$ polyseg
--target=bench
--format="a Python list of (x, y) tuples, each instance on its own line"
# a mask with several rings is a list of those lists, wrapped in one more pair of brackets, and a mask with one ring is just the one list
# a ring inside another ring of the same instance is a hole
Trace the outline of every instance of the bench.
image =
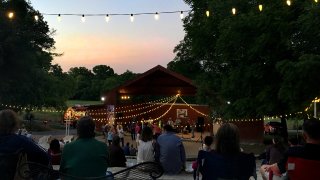
[(66, 174), (60, 172), (44, 165), (32, 162), (22, 163), (18, 168), (19, 176), (23, 179), (42, 179), (51, 180), (62, 179), (67, 178), (65, 179), (82, 180), (115, 180), (119, 179), (124, 180), (124, 179), (131, 180), (147, 180), (152, 179), (150, 180), (155, 180), (159, 178), (163, 175), (163, 170), (160, 164), (156, 162), (146, 162), (140, 163), (135, 165), (113, 173), (109, 172), (109, 174), (105, 176), (97, 177), (79, 177)]

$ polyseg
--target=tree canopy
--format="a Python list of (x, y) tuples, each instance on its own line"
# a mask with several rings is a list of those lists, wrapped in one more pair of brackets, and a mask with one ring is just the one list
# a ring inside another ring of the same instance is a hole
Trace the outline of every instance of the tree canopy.
[[(55, 31), (50, 31), (48, 25), (43, 19), (42, 15), (37, 11), (27, 2), (23, 0), (6, 1), (2, 0), (0, 3), (0, 79), (1, 83), (0, 94), (0, 103), (27, 106), (61, 106), (64, 101), (59, 97), (65, 97), (65, 91), (54, 91), (54, 89), (62, 88), (54, 86), (61, 79), (57, 79), (58, 76), (48, 73), (53, 67), (51, 63), (54, 53), (52, 53), (55, 42), (52, 36)], [(37, 22), (34, 17), (35, 15), (39, 16)]]
[[(168, 66), (179, 63), (179, 69), (184, 69), (193, 64), (201, 68), (201, 73), (193, 78), (199, 87), (198, 100), (210, 104), (213, 110), (225, 117), (261, 117), (265, 115), (276, 115), (303, 111), (315, 97), (320, 95), (319, 75), (318, 70), (320, 61), (319, 57), (320, 39), (320, 9), (319, 4), (312, 1), (294, 1), (290, 7), (283, 1), (272, 0), (264, 1), (229, 1), (214, 0), (208, 1), (184, 0), (191, 6), (192, 11), (184, 20), (185, 37), (176, 48), (177, 56)], [(231, 14), (231, 8), (236, 8), (236, 15)], [(259, 3), (263, 5), (261, 13), (258, 8)], [(206, 10), (210, 10), (210, 16), (206, 17)]]

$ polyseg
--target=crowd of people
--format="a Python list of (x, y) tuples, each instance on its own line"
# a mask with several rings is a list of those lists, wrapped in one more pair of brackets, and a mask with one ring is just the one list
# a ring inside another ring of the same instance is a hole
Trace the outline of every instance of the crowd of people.
[[(64, 145), (63, 150), (58, 139), (51, 140), (50, 147), (46, 152), (29, 138), (18, 133), (19, 125), (19, 119), (16, 113), (11, 110), (0, 110), (0, 154), (9, 154), (21, 151), (25, 153), (28, 161), (36, 162), (47, 166), (54, 165), (60, 165), (59, 171), (63, 174), (80, 177), (94, 177), (106, 175), (107, 167), (126, 167), (126, 156), (131, 155), (136, 155), (137, 163), (152, 161), (159, 162), (166, 174), (177, 174), (185, 170), (186, 160), (186, 155), (184, 146), (181, 138), (177, 136), (171, 124), (164, 124), (162, 130), (153, 124), (140, 124), (136, 123), (130, 126), (131, 137), (137, 144), (131, 144), (128, 142), (124, 143), (124, 129), (120, 124), (115, 128), (112, 126), (104, 127), (105, 142), (100, 141), (95, 138), (95, 123), (91, 117), (87, 116), (83, 117), (78, 121), (77, 128), (77, 138), (73, 141)], [(220, 178), (228, 179), (232, 178), (241, 179), (257, 178), (255, 155), (242, 152), (240, 145), (240, 139), (239, 130), (237, 126), (231, 123), (223, 123), (214, 136), (206, 136), (204, 139), (204, 145), (199, 150), (197, 159), (193, 164), (195, 180), (200, 177), (204, 180), (212, 180)], [(291, 146), (287, 148), (281, 138), (275, 136), (270, 143), (266, 143), (266, 149), (263, 164), (260, 170), (262, 177), (267, 180), (272, 173), (273, 178), (282, 178), (286, 177), (287, 163), (289, 157), (298, 157), (313, 160), (320, 161), (320, 157), (318, 153), (320, 149), (320, 120), (306, 120), (303, 126), (303, 136), (306, 142), (306, 145), (297, 146), (294, 140), (290, 140)], [(7, 179), (14, 179), (13, 176)], [(132, 132), (134, 128), (135, 133)]]

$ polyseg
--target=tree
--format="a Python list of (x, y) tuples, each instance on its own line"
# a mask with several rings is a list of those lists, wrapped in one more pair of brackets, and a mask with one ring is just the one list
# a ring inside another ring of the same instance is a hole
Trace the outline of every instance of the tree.
[[(236, 2), (231, 0), (223, 1), (206, 1), (186, 0), (193, 10), (184, 20), (184, 28), (187, 34), (177, 47), (177, 56), (170, 64), (180, 63), (180, 69), (187, 68), (194, 63), (201, 63), (202, 73), (198, 73), (196, 81), (199, 87), (198, 94), (198, 100), (207, 101), (221, 116), (232, 118), (259, 118), (265, 115), (280, 115), (304, 110), (306, 104), (316, 97), (320, 95), (320, 86), (315, 83), (318, 79), (317, 67), (319, 62), (320, 34), (319, 6), (313, 2), (305, 1), (296, 1), (289, 7), (282, 1), (271, 0), (262, 2), (241, 0)], [(259, 3), (263, 3), (263, 12), (258, 11), (258, 7)], [(232, 15), (231, 7), (236, 7), (237, 15)], [(205, 14), (205, 10), (210, 10), (211, 14), (208, 18)], [(190, 63), (183, 63), (184, 59)]]
[[(43, 20), (43, 16), (38, 11), (34, 10), (30, 4), (24, 0), (6, 1), (1, 0), (0, 3), (0, 77), (1, 84), (0, 93), (0, 102), (6, 104), (26, 106), (45, 106), (50, 100), (51, 104), (61, 104), (61, 101), (53, 103), (51, 99), (52, 94), (47, 90), (54, 89), (54, 82), (49, 73), (51, 66), (51, 62), (55, 54), (51, 52), (54, 48), (55, 41), (52, 37), (54, 31), (50, 31), (47, 23)], [(12, 18), (9, 18), (9, 12), (13, 13)], [(34, 17), (35, 15), (39, 16), (37, 22)]]
[(71, 99), (90, 100), (96, 100), (100, 97), (94, 97), (97, 95), (91, 92), (92, 83), (92, 79), (94, 76), (94, 75), (90, 70), (85, 67), (75, 67), (70, 69), (68, 73), (73, 79), (75, 83), (76, 88), (75, 93), (71, 98)]
[(94, 67), (93, 68), (93, 72), (95, 76), (96, 79), (100, 79), (102, 80), (115, 75), (114, 70), (110, 67), (106, 65), (98, 65)]

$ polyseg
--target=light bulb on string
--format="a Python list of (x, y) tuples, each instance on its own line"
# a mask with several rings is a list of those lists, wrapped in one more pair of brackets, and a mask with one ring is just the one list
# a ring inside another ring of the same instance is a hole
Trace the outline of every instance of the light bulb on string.
[(260, 12), (263, 10), (263, 5), (261, 3), (258, 7)]
[(210, 15), (210, 11), (208, 10), (206, 10), (206, 16), (209, 17)]
[(14, 17), (14, 13), (13, 12), (9, 12), (8, 14), (8, 18), (11, 19), (15, 18)]
[(183, 11), (181, 11), (180, 16), (181, 19), (185, 18), (184, 17)]
[(134, 21), (134, 17), (132, 13), (130, 16), (130, 21), (133, 22)]
[(314, 0), (316, 4), (317, 2), (318, 4), (318, 0)]
[(156, 12), (154, 17), (156, 21), (157, 20), (159, 19), (159, 16), (158, 12)]
[(35, 21), (38, 21), (39, 19), (38, 15), (35, 15), (34, 17)]
[(86, 20), (84, 15), (82, 15), (81, 19), (81, 23), (82, 21), (84, 23)]
[(58, 22), (61, 22), (62, 18), (61, 20), (61, 15), (59, 13), (57, 18)]
[(232, 14), (235, 15), (236, 13), (236, 8), (232, 8)]
[(110, 21), (110, 18), (108, 13), (105, 17), (105, 21), (108, 22)]
[(288, 0), (286, 2), (288, 6), (291, 6), (291, 2), (292, 1)]

